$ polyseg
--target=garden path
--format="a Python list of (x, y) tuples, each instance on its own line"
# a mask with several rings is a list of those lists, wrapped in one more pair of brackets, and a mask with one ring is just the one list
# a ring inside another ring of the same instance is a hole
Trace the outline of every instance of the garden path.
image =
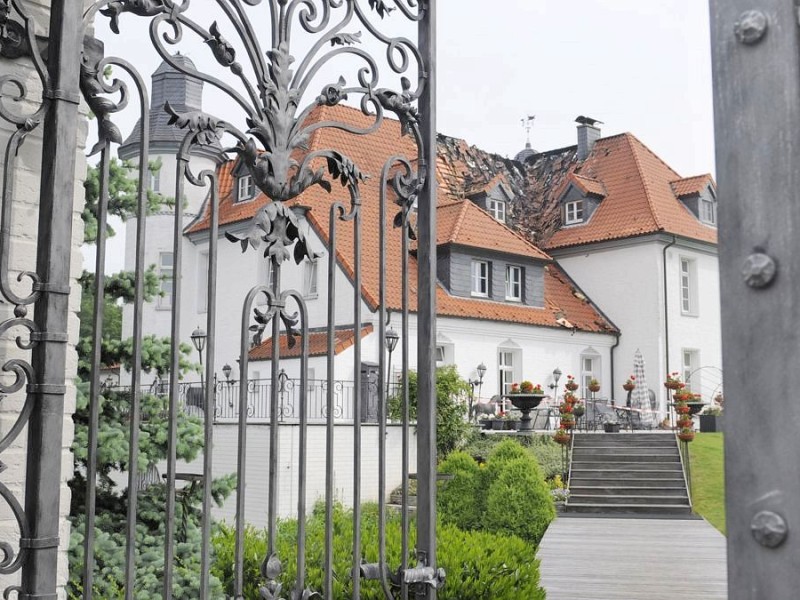
[(541, 561), (541, 584), (546, 589), (548, 600), (723, 600), (727, 598), (726, 538), (703, 519), (582, 518), (561, 516), (550, 525), (540, 545), (538, 557)]

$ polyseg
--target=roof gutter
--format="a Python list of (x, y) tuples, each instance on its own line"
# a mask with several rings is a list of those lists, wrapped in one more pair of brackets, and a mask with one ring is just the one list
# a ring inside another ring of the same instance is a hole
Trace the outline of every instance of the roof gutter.
[(615, 343), (611, 346), (610, 351), (610, 383), (611, 397), (613, 400), (614, 394), (615, 385), (614, 374), (615, 370), (614, 351), (619, 346), (621, 333), (616, 333), (615, 335), (616, 339)]
[(662, 251), (663, 265), (664, 300), (665, 346), (665, 377), (669, 375), (670, 371), (669, 355), (669, 341), (668, 290), (667, 266), (666, 253), (668, 249), (677, 243), (677, 238), (674, 234), (670, 243), (666, 244)]

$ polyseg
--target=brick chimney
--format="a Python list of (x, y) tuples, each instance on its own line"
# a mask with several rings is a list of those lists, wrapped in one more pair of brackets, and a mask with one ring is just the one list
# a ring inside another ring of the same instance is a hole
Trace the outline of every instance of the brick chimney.
[(579, 124), (577, 128), (578, 140), (577, 156), (578, 160), (585, 160), (591, 152), (595, 143), (601, 136), (601, 130), (597, 125), (603, 123), (588, 117), (580, 116), (575, 120)]

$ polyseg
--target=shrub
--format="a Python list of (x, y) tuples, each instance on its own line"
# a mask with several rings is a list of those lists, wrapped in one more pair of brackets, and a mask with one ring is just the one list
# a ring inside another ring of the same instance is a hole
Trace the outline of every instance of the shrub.
[[(438, 529), (438, 566), (443, 567), (447, 574), (445, 586), (438, 593), (439, 600), (514, 600), (521, 598), (537, 600), (544, 599), (544, 591), (539, 586), (539, 562), (532, 558), (533, 551), (527, 543), (515, 536), (463, 531), (453, 525), (439, 524)], [(334, 512), (334, 600), (347, 599), (352, 596), (352, 585), (349, 575), (352, 565), (352, 513), (337, 506)], [(307, 586), (318, 591), (322, 590), (324, 555), (324, 514), (319, 504), (307, 522)], [(245, 600), (261, 600), (257, 589), (262, 583), (259, 565), (266, 547), (266, 532), (250, 527), (245, 530), (245, 581), (249, 583), (244, 595)], [(284, 568), (280, 581), (287, 596), (294, 585), (296, 569), (295, 565), (297, 521), (291, 520), (279, 523), (277, 549)], [(217, 556), (211, 571), (221, 578), (226, 590), (232, 590), (232, 568), (234, 537), (232, 527), (220, 526), (212, 539)], [(377, 537), (377, 505), (364, 505), (362, 516), (362, 549), (366, 562), (375, 562), (378, 556)], [(392, 571), (400, 564), (401, 541), (399, 513), (389, 512), (386, 516), (387, 560)], [(385, 600), (379, 582), (361, 581), (362, 600)], [(412, 520), (410, 547), (415, 545), (415, 525)], [(231, 563), (228, 567), (219, 564), (224, 558)], [(258, 552), (251, 557), (250, 549)]]
[(439, 472), (453, 475), (453, 479), (445, 482), (439, 488), (437, 499), (437, 504), (440, 516), (443, 522), (449, 523), (466, 530), (478, 528), (482, 517), (481, 504), (478, 500), (480, 492), (478, 487), (479, 481), (480, 469), (475, 461), (467, 454), (463, 452), (453, 452), (439, 465)]
[(555, 510), (552, 497), (535, 460), (527, 457), (507, 461), (500, 465), (498, 477), (489, 486), (486, 499), (486, 513), (484, 521), (487, 530), (510, 532), (537, 546), (548, 526), (555, 516)]
[[(455, 364), (436, 368), (437, 424), (437, 451), (439, 458), (443, 458), (462, 443), (470, 427), (466, 420), (467, 414), (466, 397), (470, 390), (469, 385), (457, 372)], [(409, 411), (410, 419), (417, 420), (417, 406), (418, 386), (417, 373), (409, 370), (408, 374), (409, 396)], [(399, 394), (389, 399), (388, 404), (388, 413), (390, 418), (396, 421), (402, 420), (402, 398)]]
[(534, 438), (529, 450), (534, 457), (541, 468), (542, 473), (545, 479), (550, 479), (562, 473), (562, 448), (549, 435), (545, 435)]

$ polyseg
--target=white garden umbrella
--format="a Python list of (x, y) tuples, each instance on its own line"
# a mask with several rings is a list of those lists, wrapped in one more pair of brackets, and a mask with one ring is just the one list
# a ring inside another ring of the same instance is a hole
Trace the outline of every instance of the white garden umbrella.
[(656, 405), (652, 402), (646, 380), (644, 359), (641, 351), (637, 349), (634, 356), (633, 367), (633, 374), (635, 378), (635, 387), (631, 393), (631, 407), (642, 411), (641, 416), (642, 424), (651, 427), (656, 425), (658, 421), (659, 412)]

